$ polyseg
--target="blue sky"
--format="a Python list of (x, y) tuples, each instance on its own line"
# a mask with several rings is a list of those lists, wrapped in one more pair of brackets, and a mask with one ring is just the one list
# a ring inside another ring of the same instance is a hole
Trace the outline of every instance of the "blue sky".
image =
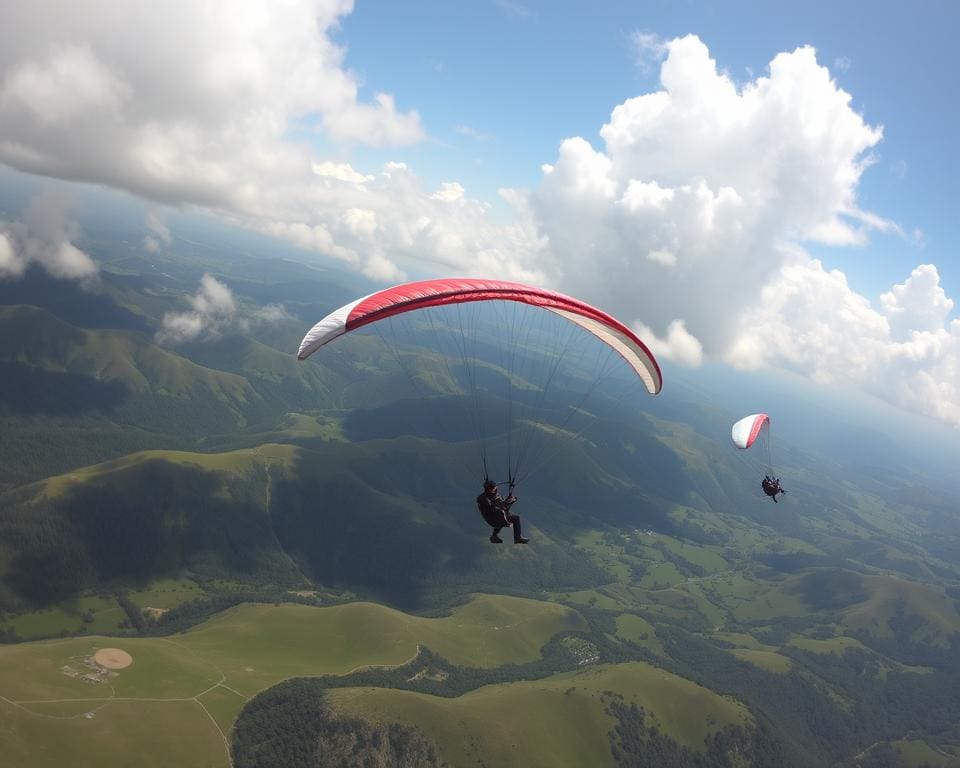
[(334, 260), (380, 284), (451, 274), (475, 274), (542, 284), (595, 302), (634, 327), (659, 357), (693, 369), (713, 361), (749, 371), (785, 371), (816, 383), (879, 397), (897, 407), (960, 427), (960, 267), (957, 256), (955, 117), (959, 69), (950, 57), (960, 6), (953, 2), (893, 3), (521, 2), (514, 0), (403, 3), (359, 0), (291, 0), (284, 2), (177, 0), (147, 6), (92, 0), (80, 7), (39, 0), (10, 8), (0, 34), (0, 180), (42, 178), (62, 191), (0, 220), (0, 279), (16, 280), (32, 262), (63, 278), (87, 278), (99, 265), (75, 243), (77, 226), (44, 208), (93, 184), (143, 201), (144, 249), (172, 248), (171, 230), (183, 214), (200, 214)]

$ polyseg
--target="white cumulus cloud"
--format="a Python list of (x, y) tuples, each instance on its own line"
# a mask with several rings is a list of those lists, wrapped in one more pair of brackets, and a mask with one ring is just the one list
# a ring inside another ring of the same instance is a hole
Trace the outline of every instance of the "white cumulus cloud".
[(32, 199), (16, 221), (10, 222), (0, 222), (0, 278), (16, 278), (22, 275), (31, 264), (37, 264), (54, 277), (84, 281), (93, 278), (99, 270), (92, 257), (73, 243), (80, 236), (77, 227), (70, 215), (72, 206), (71, 199), (53, 190), (41, 193)]
[[(720, 70), (699, 38), (690, 36), (665, 43), (660, 90), (628, 99), (614, 108), (597, 148), (581, 137), (567, 138), (528, 201), (536, 232), (547, 241), (536, 264), (562, 289), (595, 302), (634, 325), (656, 354), (684, 365), (698, 365), (706, 355), (744, 367), (774, 366), (797, 371), (821, 383), (853, 384), (905, 408), (960, 425), (960, 321), (949, 319), (955, 303), (944, 294), (935, 265), (923, 265), (875, 302), (851, 289), (843, 272), (827, 269), (803, 250), (806, 243), (863, 247), (870, 233), (903, 233), (896, 224), (857, 205), (857, 188), (883, 130), (867, 123), (808, 46), (775, 56), (766, 74), (739, 86)], [(639, 51), (655, 54), (660, 43), (653, 37), (634, 36)]]
[(193, 203), (242, 209), (260, 206), (266, 187), (308, 177), (311, 165), (308, 144), (290, 139), (291, 132), (313, 127), (334, 141), (382, 146), (410, 144), (425, 137), (418, 113), (398, 107), (392, 94), (378, 93), (368, 103), (359, 97), (359, 78), (344, 66), (345, 50), (331, 39), (341, 18), (352, 11), (352, 0), (295, 0), (274, 4), (251, 1), (183, 0), (149, 4), (94, 0), (80, 4), (41, 0), (6, 8), (0, 34), (0, 161), (22, 171), (109, 184), (167, 203)]
[(869, 161), (869, 150), (881, 140), (881, 129), (869, 125), (850, 107), (850, 96), (838, 87), (809, 47), (777, 55), (771, 63), (769, 74), (739, 87), (719, 70), (700, 39), (690, 36), (665, 43), (667, 54), (661, 69), (662, 90), (631, 98), (614, 108), (608, 123), (601, 128), (602, 150), (577, 136), (563, 141), (556, 161), (546, 167), (542, 184), (533, 193), (532, 207), (541, 233), (549, 239), (543, 271), (557, 276), (562, 287), (601, 304), (629, 320), (639, 320), (664, 337), (673, 320), (683, 319), (685, 332), (699, 341), (705, 355), (722, 356), (736, 337), (740, 315), (783, 264), (790, 243), (807, 240), (839, 244), (863, 243), (867, 231), (886, 225), (883, 219), (863, 213), (856, 203), (856, 186)]
[(644, 341), (655, 357), (666, 359), (687, 367), (695, 368), (700, 366), (703, 362), (703, 351), (701, 343), (687, 331), (683, 320), (677, 319), (670, 323), (665, 337), (660, 338), (650, 328), (639, 322), (635, 324), (634, 330)]
[[(232, 223), (278, 237), (336, 259), (376, 279), (400, 280), (409, 270), (501, 275), (518, 279), (543, 278), (531, 261), (542, 240), (525, 224), (494, 222), (488, 216), (489, 205), (474, 199), (460, 182), (452, 181), (439, 190), (429, 189), (404, 163), (388, 162), (380, 168), (358, 168), (349, 158), (354, 146), (401, 146), (427, 138), (418, 113), (388, 93), (361, 99), (359, 77), (347, 68), (345, 48), (334, 41), (341, 20), (354, 9), (351, 0), (294, 0), (269, 6), (254, 0), (175, 0), (147, 5), (96, 0), (81, 5), (42, 0), (11, 6), (0, 31), (0, 162), (25, 172), (108, 185), (163, 204), (203, 207)], [(162, 234), (151, 229), (143, 246), (154, 253), (166, 244)]]
[[(203, 274), (198, 292), (189, 299), (190, 311), (166, 313), (162, 320), (162, 327), (155, 337), (159, 344), (172, 345), (189, 341), (202, 340), (219, 337), (227, 329), (236, 325), (237, 303), (229, 287), (209, 274)], [(242, 320), (240, 327), (246, 327)]]
[(914, 331), (935, 331), (944, 327), (947, 318), (954, 308), (954, 301), (948, 298), (939, 283), (939, 273), (933, 264), (925, 264), (917, 267), (903, 284), (894, 285), (890, 292), (882, 294), (880, 298), (882, 310), (888, 319), (896, 337), (901, 338)]
[(661, 60), (667, 54), (667, 45), (659, 36), (654, 33), (636, 30), (631, 34), (630, 40), (635, 52), (635, 61), (638, 67), (642, 72), (647, 73), (652, 69), (654, 64)]
[(296, 320), (288, 311), (283, 304), (269, 304), (257, 309), (252, 316), (254, 321), (261, 324), (273, 325)]
[(17, 253), (12, 239), (0, 228), (0, 279), (4, 278), (19, 277), (26, 269), (26, 262)]
[(231, 331), (246, 333), (252, 328), (279, 324), (296, 320), (282, 304), (269, 304), (254, 308), (246, 307), (242, 309), (229, 286), (209, 274), (203, 274), (197, 293), (188, 298), (189, 310), (178, 312), (167, 312), (162, 319), (162, 326), (155, 336), (157, 343), (170, 346), (191, 341), (206, 341), (218, 338)]
[(920, 265), (907, 280), (881, 296), (879, 309), (868, 299), (851, 289), (841, 271), (824, 269), (821, 262), (797, 253), (791, 263), (784, 266), (778, 278), (763, 289), (759, 302), (742, 317), (742, 332), (728, 354), (729, 362), (748, 369), (769, 365), (793, 370), (825, 384), (854, 385), (902, 407), (960, 426), (960, 320), (947, 318), (954, 305), (939, 286), (939, 274), (933, 265)]

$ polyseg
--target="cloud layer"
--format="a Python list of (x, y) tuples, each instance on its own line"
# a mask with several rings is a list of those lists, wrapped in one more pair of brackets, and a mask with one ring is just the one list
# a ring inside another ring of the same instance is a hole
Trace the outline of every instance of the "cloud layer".
[(263, 205), (264, 181), (301, 182), (310, 169), (308, 143), (291, 141), (291, 133), (318, 131), (329, 140), (387, 146), (415, 142), (424, 137), (418, 113), (399, 110), (392, 95), (378, 92), (369, 103), (359, 100), (359, 79), (343, 67), (344, 50), (330, 39), (340, 17), (352, 10), (351, 0), (295, 0), (274, 4), (204, 0), (177, 0), (149, 5), (95, 0), (79, 5), (40, 0), (11, 5), (0, 28), (0, 112), (4, 114), (0, 161), (24, 171), (63, 178), (95, 181), (127, 189), (162, 202), (187, 202), (249, 211)]
[[(0, 161), (22, 171), (109, 185), (164, 203), (201, 206), (234, 223), (316, 250), (385, 283), (417, 275), (472, 274), (542, 283), (593, 301), (640, 329), (658, 355), (692, 366), (709, 356), (742, 366), (781, 365), (819, 380), (853, 382), (905, 407), (960, 424), (958, 326), (934, 265), (923, 265), (875, 300), (856, 294), (841, 274), (810, 258), (803, 248), (810, 243), (863, 248), (871, 234), (898, 231), (893, 223), (860, 207), (856, 191), (883, 130), (867, 123), (808, 46), (776, 55), (763, 76), (737, 84), (713, 61), (705, 44), (694, 35), (667, 41), (643, 32), (633, 37), (640, 65), (660, 64), (660, 88), (615, 105), (596, 145), (576, 135), (563, 141), (534, 190), (500, 190), (510, 215), (494, 215), (491, 204), (472, 197), (463, 179), (428, 187), (412, 168), (395, 161), (378, 168), (357, 168), (349, 160), (352, 145), (397, 146), (426, 138), (418, 112), (386, 93), (361, 100), (359, 79), (344, 66), (344, 49), (333, 40), (340, 20), (353, 9), (350, 0), (297, 0), (277, 5), (176, 0), (147, 6), (95, 0), (80, 7), (44, 0), (14, 5), (0, 31)], [(64, 237), (33, 248), (22, 228), (7, 225), (0, 233), (0, 275), (15, 276), (34, 260), (61, 274), (81, 274), (94, 265)], [(167, 341), (208, 335), (237, 310), (226, 287), (206, 277), (188, 312), (170, 315), (164, 331)], [(143, 247), (154, 252), (168, 245), (170, 234), (155, 215)]]

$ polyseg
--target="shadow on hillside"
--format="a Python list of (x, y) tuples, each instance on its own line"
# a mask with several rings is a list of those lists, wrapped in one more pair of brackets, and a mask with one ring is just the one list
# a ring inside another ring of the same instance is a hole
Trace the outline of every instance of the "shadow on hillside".
[(268, 520), (258, 500), (265, 476), (243, 478), (159, 459), (152, 459), (106, 471), (69, 486), (62, 494), (26, 503), (1, 521), (0, 534), (17, 551), (4, 580), (23, 596), (39, 604), (49, 604), (76, 594), (86, 587), (111, 583), (144, 583), (156, 578), (190, 569), (223, 579), (239, 576), (293, 580), (287, 560), (277, 550)]
[(152, 332), (144, 318), (117, 304), (110, 295), (83, 287), (74, 280), (53, 278), (39, 267), (34, 267), (18, 280), (8, 282), (0, 281), (0, 305), (25, 304), (43, 308), (62, 320), (82, 328), (107, 328), (147, 332)]
[(381, 479), (391, 476), (404, 458), (366, 454), (355, 448), (344, 447), (334, 455), (304, 454), (287, 480), (273, 480), (271, 512), (275, 533), (282, 548), (318, 583), (345, 587), (407, 609), (421, 606), (424, 592), (435, 586), (446, 564), (451, 571), (474, 568), (477, 560), (477, 545), (463, 530), (428, 506), (421, 507), (409, 495), (410, 487), (381, 488), (358, 475), (380, 474)]
[(128, 388), (118, 381), (102, 381), (82, 374), (48, 371), (17, 362), (0, 361), (0, 410), (18, 414), (75, 415), (91, 411), (108, 412), (120, 405), (129, 395)]

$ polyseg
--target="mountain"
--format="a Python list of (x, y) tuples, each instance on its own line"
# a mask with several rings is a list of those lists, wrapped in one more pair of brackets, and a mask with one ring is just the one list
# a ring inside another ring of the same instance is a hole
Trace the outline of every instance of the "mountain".
[[(838, 422), (834, 404), (799, 389), (748, 387), (731, 371), (667, 372), (664, 393), (653, 399), (615, 368), (595, 386), (601, 366), (570, 340), (555, 355), (542, 341), (551, 329), (478, 314), (472, 341), (437, 318), (349, 335), (304, 363), (292, 355), (305, 328), (367, 287), (361, 280), (285, 258), (265, 261), (195, 240), (162, 257), (104, 240), (101, 275), (87, 287), (30, 273), (23, 284), (0, 283), (0, 633), (9, 642), (78, 634), (67, 643), (160, 643), (154, 636), (175, 634), (197, 664), (218, 659), (194, 694), (221, 731), (203, 749), (261, 747), (280, 726), (269, 710), (299, 712), (297, 723), (342, 747), (349, 739), (396, 740), (419, 755), (468, 763), (501, 749), (482, 724), (504, 706), (535, 712), (536, 735), (503, 760), (534, 765), (538, 749), (572, 756), (578, 743), (612, 766), (642, 765), (655, 754), (663, 765), (866, 765), (902, 752), (948, 755), (960, 743), (952, 729), (960, 719), (960, 517), (957, 493), (925, 462), (923, 444), (850, 413)], [(289, 675), (320, 675), (329, 647), (303, 664), (284, 664), (294, 646), (317, 633), (313, 611), (374, 604), (340, 639), (352, 647), (401, 634), (416, 655), (359, 655), (355, 665), (389, 665), (389, 669), (338, 669), (336, 678), (273, 688)], [(233, 322), (188, 343), (159, 343), (165, 315), (186, 309), (203, 273), (229, 284), (237, 306)], [(485, 473), (508, 480), (506, 455), (520, 460), (517, 508), (532, 544), (492, 546), (473, 502)], [(772, 413), (775, 468), (789, 492), (775, 505), (758, 491), (761, 467), (729, 445), (729, 424), (745, 412), (763, 409)], [(528, 641), (519, 657), (479, 666), (471, 659), (552, 609), (577, 618)], [(49, 679), (36, 692), (19, 672), (3, 676), (24, 689), (8, 699), (44, 709), (63, 696)], [(29, 642), (0, 648), (0, 661), (20, 647), (50, 674), (72, 660), (44, 655), (54, 645)], [(151, 649), (146, 677), (172, 679), (172, 660)], [(131, 701), (160, 691), (132, 673)], [(11, 704), (18, 734), (33, 727), (24, 712)], [(676, 715), (700, 703), (688, 729)], [(435, 633), (423, 621), (458, 620)], [(450, 737), (463, 722), (471, 740)], [(463, 620), (462, 606), (487, 605)], [(283, 306), (260, 321), (264, 305)]]

